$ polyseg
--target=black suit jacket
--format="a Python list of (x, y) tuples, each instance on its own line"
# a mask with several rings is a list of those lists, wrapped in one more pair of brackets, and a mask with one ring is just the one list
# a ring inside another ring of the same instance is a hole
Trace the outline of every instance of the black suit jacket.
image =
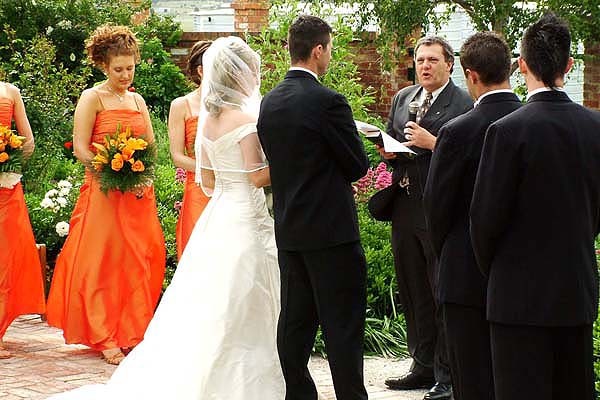
[(368, 167), (368, 160), (357, 132), (351, 110), (344, 96), (323, 86), (310, 73), (295, 70), (288, 72), (283, 82), (266, 95), (262, 102), (257, 126), (260, 140), (269, 163), (273, 194), (276, 240), (279, 249), (293, 251), (320, 249), (359, 240), (359, 234), (356, 209), (351, 183), (365, 175)]
[[(468, 93), (458, 87), (450, 80), (448, 84), (440, 94), (420, 121), (420, 125), (435, 136), (443, 124), (455, 117), (473, 108), (473, 102)], [(413, 147), (412, 149), (419, 155), (415, 158), (410, 159), (401, 154), (396, 159), (389, 162), (393, 169), (393, 181), (397, 182), (407, 169), (411, 182), (411, 191), (422, 191), (427, 175), (431, 154), (430, 150)], [(404, 129), (409, 117), (408, 106), (419, 94), (422, 88), (420, 85), (414, 85), (402, 89), (394, 96), (388, 119), (386, 132), (399, 141), (406, 142)], [(415, 177), (414, 170), (418, 171)]]
[(439, 131), (435, 149), (432, 158), (424, 194), (424, 206), (427, 223), (434, 250), (438, 259), (439, 277), (436, 294), (440, 303), (451, 303), (471, 306), (484, 307), (487, 281), (477, 267), (472, 248), (469, 230), (469, 210), (478, 166), (486, 130), (490, 124), (519, 108), (522, 104), (515, 94), (504, 92), (489, 95), (483, 98), (477, 107), (445, 124)]
[(572, 326), (594, 323), (598, 308), (598, 274), (593, 241), (600, 230), (600, 113), (585, 108), (571, 101), (565, 93), (560, 91), (536, 93), (523, 107), (490, 126), (484, 144), (471, 207), (471, 236), (476, 257), (481, 270), (489, 276), (487, 299), (487, 314), (490, 321), (508, 324), (543, 326)]

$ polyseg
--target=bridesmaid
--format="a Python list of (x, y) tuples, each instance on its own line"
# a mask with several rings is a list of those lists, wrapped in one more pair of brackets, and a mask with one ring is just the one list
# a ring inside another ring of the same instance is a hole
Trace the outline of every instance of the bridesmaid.
[(175, 99), (171, 104), (168, 122), (169, 130), (170, 150), (174, 165), (187, 171), (183, 198), (183, 202), (176, 228), (177, 255), (179, 260), (188, 241), (194, 226), (209, 200), (202, 190), (195, 182), (195, 167), (194, 144), (197, 130), (202, 76), (202, 56), (210, 45), (211, 41), (199, 41), (192, 47), (187, 64), (187, 70), (189, 77), (199, 86), (196, 90), (184, 96)]
[[(16, 317), (23, 314), (36, 313), (41, 314), (45, 313), (44, 287), (39, 258), (21, 184), (17, 178), (14, 187), (12, 182), (7, 182), (0, 187), (0, 242), (4, 247), (0, 252), (0, 359), (10, 358), (11, 354), (6, 348), (2, 339), (8, 327)], [(34, 148), (34, 140), (21, 95), (18, 88), (8, 83), (0, 82), (0, 124), (10, 128), (14, 118), (18, 133), (26, 138), (23, 147), (24, 157), (30, 156)]]
[(85, 178), (71, 218), (69, 235), (58, 257), (48, 301), (47, 317), (49, 324), (62, 329), (66, 343), (79, 343), (100, 351), (108, 364), (119, 364), (124, 357), (124, 352), (141, 342), (161, 292), (165, 268), (165, 253), (164, 240), (159, 221), (153, 187), (147, 187), (139, 199), (135, 194), (111, 191), (106, 194), (101, 191), (98, 182), (91, 174), (91, 161), (94, 155), (91, 142), (102, 143), (104, 136), (115, 132), (118, 126), (131, 128), (135, 135), (153, 141), (154, 135), (145, 101), (139, 94), (127, 91), (134, 78), (135, 66), (140, 57), (137, 41), (129, 27), (104, 25), (96, 29), (86, 43), (88, 57), (92, 64), (103, 71), (107, 78), (105, 82), (83, 92), (76, 107), (74, 118), (73, 138), (74, 154), (86, 168)]

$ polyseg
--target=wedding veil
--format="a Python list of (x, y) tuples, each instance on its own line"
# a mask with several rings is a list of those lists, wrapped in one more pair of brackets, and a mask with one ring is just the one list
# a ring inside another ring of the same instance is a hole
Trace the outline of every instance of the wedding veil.
[[(258, 115), (261, 98), (259, 90), (260, 86), (260, 57), (240, 38), (231, 36), (216, 39), (203, 55), (203, 75), (201, 93), (201, 107), (195, 145), (196, 163), (196, 180), (207, 195), (211, 195), (215, 175), (227, 173), (250, 173), (266, 167), (266, 160), (256, 133), (255, 125)], [(239, 140), (244, 160), (242, 168), (223, 167), (214, 162), (214, 145), (221, 137), (244, 125), (248, 125), (248, 121), (253, 121), (252, 132)], [(245, 122), (236, 123), (238, 119)]]

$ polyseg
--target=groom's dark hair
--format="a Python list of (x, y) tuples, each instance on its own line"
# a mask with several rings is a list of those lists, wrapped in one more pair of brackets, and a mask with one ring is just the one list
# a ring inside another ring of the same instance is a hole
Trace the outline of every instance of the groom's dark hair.
[(322, 19), (315, 16), (307, 15), (300, 15), (290, 27), (288, 33), (288, 47), (290, 54), (292, 64), (301, 61), (305, 61), (309, 59), (312, 51), (316, 46), (321, 45), (325, 47), (330, 43), (332, 30), (330, 25)]

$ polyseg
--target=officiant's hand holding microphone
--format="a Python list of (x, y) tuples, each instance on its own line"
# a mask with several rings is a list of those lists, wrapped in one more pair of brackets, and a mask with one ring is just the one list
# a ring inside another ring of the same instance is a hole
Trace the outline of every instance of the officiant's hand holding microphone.
[(418, 102), (411, 102), (409, 105), (409, 121), (406, 123), (404, 131), (406, 142), (402, 144), (409, 146), (414, 146), (425, 149), (433, 150), (437, 138), (424, 128), (417, 124), (416, 119), (418, 111), (420, 106)]

